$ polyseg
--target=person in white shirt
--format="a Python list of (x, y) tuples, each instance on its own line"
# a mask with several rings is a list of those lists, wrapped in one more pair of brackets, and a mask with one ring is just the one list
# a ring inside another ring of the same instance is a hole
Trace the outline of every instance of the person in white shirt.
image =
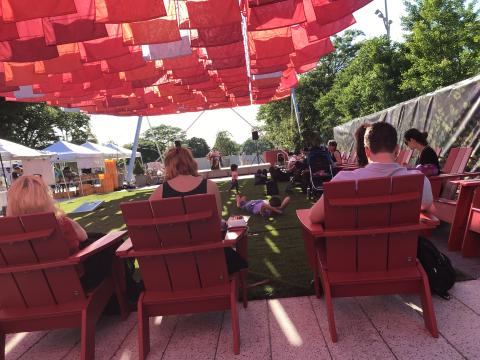
[[(399, 150), (397, 134), (396, 129), (390, 124), (383, 122), (378, 122), (367, 128), (364, 138), (365, 146), (365, 152), (369, 162), (368, 166), (352, 171), (341, 171), (330, 181), (353, 180), (393, 176), (399, 176), (413, 174), (422, 172), (414, 170), (409, 170), (395, 162), (395, 157)], [(323, 196), (310, 208), (310, 220), (314, 223), (319, 223), (323, 222), (325, 217), (324, 200)], [(425, 176), (422, 197), (422, 210), (428, 210), (432, 204), (433, 198), (430, 181)]]

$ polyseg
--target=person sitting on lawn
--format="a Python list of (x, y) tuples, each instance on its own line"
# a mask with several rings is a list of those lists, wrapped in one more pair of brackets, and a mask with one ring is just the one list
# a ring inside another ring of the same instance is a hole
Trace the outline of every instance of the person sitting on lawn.
[(237, 207), (250, 213), (256, 215), (269, 216), (283, 213), (283, 209), (287, 206), (290, 200), (290, 197), (285, 197), (282, 202), (279, 197), (273, 197), (268, 201), (262, 199), (252, 200), (247, 200), (246, 196), (237, 195), (236, 200)]
[[(364, 138), (365, 152), (369, 162), (368, 166), (352, 171), (341, 171), (330, 181), (355, 180), (383, 177), (408, 175), (414, 173), (422, 173), (415, 170), (409, 170), (395, 162), (395, 156), (398, 152), (397, 135), (396, 129), (390, 124), (383, 122), (377, 122), (366, 128)], [(323, 222), (325, 218), (324, 201), (323, 194), (310, 210), (310, 220), (314, 223), (319, 223)], [(424, 181), (422, 200), (422, 210), (427, 210), (431, 205), (433, 201), (431, 186), (429, 181), (425, 176)]]

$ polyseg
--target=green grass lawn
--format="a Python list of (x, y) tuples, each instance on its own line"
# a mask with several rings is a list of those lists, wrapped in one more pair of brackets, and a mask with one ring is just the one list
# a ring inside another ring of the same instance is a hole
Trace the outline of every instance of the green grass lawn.
[[(259, 216), (252, 216), (249, 221), (249, 284), (267, 280), (269, 282), (249, 289), (249, 299), (255, 299), (306, 295), (314, 293), (310, 283), (312, 276), (307, 264), (300, 228), (295, 213), (295, 209), (310, 207), (312, 203), (307, 200), (305, 195), (298, 190), (291, 195), (291, 202), (285, 210), (283, 215), (266, 218)], [(121, 202), (147, 199), (153, 190), (138, 190), (134, 191), (121, 191), (103, 195), (92, 195), (60, 203), (61, 208), (68, 213), (73, 210), (84, 202), (96, 200), (105, 200), (104, 206), (91, 213), (75, 214), (70, 215), (76, 220), (89, 232), (106, 232), (125, 228), (119, 205)], [(236, 207), (234, 192), (228, 194), (229, 181), (218, 183), (222, 196), (223, 216), (226, 220), (230, 215), (245, 214)], [(256, 199), (265, 198), (265, 186), (255, 186), (252, 179), (239, 180), (240, 191), (250, 199)], [(284, 190), (287, 183), (279, 183), (281, 197), (285, 195)]]

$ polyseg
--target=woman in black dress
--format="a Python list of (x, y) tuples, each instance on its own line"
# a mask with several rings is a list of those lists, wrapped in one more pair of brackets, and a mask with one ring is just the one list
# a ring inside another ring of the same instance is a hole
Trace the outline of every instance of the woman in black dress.
[(405, 143), (409, 148), (413, 150), (417, 150), (420, 154), (416, 162), (416, 165), (434, 165), (440, 173), (440, 167), (438, 157), (434, 149), (430, 147), (427, 141), (428, 133), (424, 132), (422, 134), (418, 129), (412, 128), (405, 132), (404, 137)]

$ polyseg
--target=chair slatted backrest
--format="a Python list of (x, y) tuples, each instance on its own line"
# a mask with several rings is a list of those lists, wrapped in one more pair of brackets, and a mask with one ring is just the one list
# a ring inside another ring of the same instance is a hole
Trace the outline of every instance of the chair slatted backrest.
[(3, 272), (0, 276), (0, 308), (28, 308), (44, 306), (50, 306), (84, 299), (85, 295), (79, 279), (79, 275), (75, 266), (54, 267), (29, 271), (16, 271), (14, 266), (21, 266), (36, 265), (66, 259), (69, 255), (69, 248), (63, 237), (58, 221), (53, 213), (44, 213), (15, 217), (8, 217), (0, 218), (0, 227), (2, 231), (0, 237), (0, 268)]
[(442, 169), (443, 173), (449, 174), (453, 172), (454, 163), (456, 162), (460, 151), (460, 148), (451, 148), (449, 152), (449, 154), (444, 164)]
[[(453, 162), (449, 173), (455, 174), (456, 173), (464, 173), (465, 169), (471, 154), (473, 150), (471, 147), (460, 147), (456, 153), (456, 157)], [(441, 197), (447, 199), (453, 199), (456, 197), (456, 193), (459, 186), (450, 182), (446, 182), (443, 186)], [(447, 160), (447, 163), (450, 158), (450, 154)], [(449, 150), (452, 151), (453, 149)]]
[(349, 155), (347, 160), (347, 164), (356, 164), (357, 160), (357, 155), (356, 150), (352, 150)]
[[(214, 195), (207, 194), (170, 198), (152, 201), (139, 201), (120, 204), (128, 230), (135, 251), (145, 250), (170, 249), (221, 242), (220, 220)], [(214, 250), (156, 255), (138, 258), (141, 273), (146, 289), (150, 291), (170, 292), (199, 289), (208, 287), (227, 286), (228, 282), (228, 275), (223, 248), (219, 248)]]
[[(382, 271), (415, 266), (416, 250), (418, 231), (405, 231), (400, 233), (388, 232), (389, 228), (401, 226), (418, 225), (423, 187), (423, 175), (410, 175), (367, 179), (356, 181), (338, 181), (325, 184), (324, 196), (325, 202), (325, 231), (344, 232), (339, 236), (329, 236), (326, 240), (327, 267), (329, 271), (348, 272)], [(348, 234), (343, 233), (349, 230)]]

